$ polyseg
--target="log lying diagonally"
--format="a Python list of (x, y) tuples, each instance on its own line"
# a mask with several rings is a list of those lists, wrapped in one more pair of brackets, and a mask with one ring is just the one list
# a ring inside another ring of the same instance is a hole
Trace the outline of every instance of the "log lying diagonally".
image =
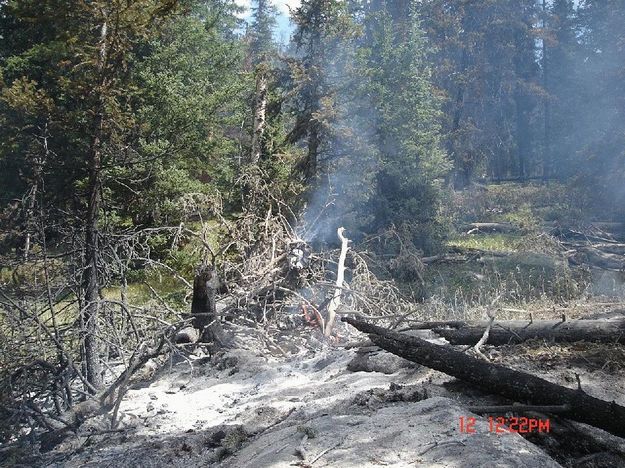
[(570, 409), (560, 414), (564, 417), (600, 428), (620, 437), (625, 437), (625, 408), (613, 402), (607, 402), (591, 396), (579, 389), (575, 390), (552, 383), (538, 377), (478, 359), (444, 346), (435, 345), (419, 338), (388, 330), (357, 319), (346, 317), (342, 320), (368, 335), (375, 344), (396, 355), (463, 380), (491, 393), (498, 394), (515, 401), (541, 405), (566, 405)]
[[(570, 321), (554, 320), (537, 320), (530, 322), (525, 320), (495, 321), (491, 329), (486, 344), (495, 345), (500, 345), (512, 343), (519, 343), (533, 338), (544, 339), (559, 342), (569, 342), (584, 341), (608, 343), (620, 343), (625, 344), (625, 318), (618, 320), (574, 320)], [(437, 334), (446, 339), (453, 344), (464, 344), (471, 345), (476, 343), (482, 335), (487, 324), (486, 322), (468, 323), (450, 328), (441, 327), (439, 323), (430, 328)]]

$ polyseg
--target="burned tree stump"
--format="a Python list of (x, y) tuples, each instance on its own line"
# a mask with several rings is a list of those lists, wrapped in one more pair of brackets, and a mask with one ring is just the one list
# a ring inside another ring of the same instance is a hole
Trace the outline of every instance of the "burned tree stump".
[(213, 349), (228, 347), (229, 340), (222, 328), (216, 307), (216, 293), (221, 284), (218, 276), (213, 267), (209, 265), (203, 265), (197, 271), (194, 280), (191, 313), (193, 320), (193, 327), (199, 331), (199, 342), (210, 343)]
[(392, 331), (352, 318), (343, 318), (343, 320), (368, 335), (373, 343), (396, 355), (463, 380), (491, 393), (501, 395), (514, 401), (539, 405), (566, 405), (567, 410), (560, 413), (564, 417), (594, 426), (621, 437), (625, 437), (625, 407), (590, 396), (580, 388), (575, 390), (552, 383), (536, 376), (484, 361), (454, 350), (449, 347), (436, 345), (419, 338)]

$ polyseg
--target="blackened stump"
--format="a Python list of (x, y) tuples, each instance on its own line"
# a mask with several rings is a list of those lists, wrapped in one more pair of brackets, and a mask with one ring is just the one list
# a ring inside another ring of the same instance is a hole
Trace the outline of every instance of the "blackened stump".
[(227, 347), (229, 341), (221, 326), (220, 319), (217, 314), (216, 305), (216, 292), (220, 285), (219, 279), (213, 267), (209, 265), (204, 265), (197, 269), (194, 281), (191, 313), (193, 318), (193, 325), (199, 332), (199, 342), (210, 343), (213, 350)]

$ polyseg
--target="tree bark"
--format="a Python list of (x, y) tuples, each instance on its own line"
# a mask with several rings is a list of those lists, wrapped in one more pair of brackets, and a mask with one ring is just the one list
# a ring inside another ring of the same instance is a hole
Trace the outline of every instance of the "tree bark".
[(516, 132), (515, 136), (518, 162), (519, 179), (524, 182), (529, 175), (530, 152), (532, 146), (531, 139), (529, 117), (530, 111), (527, 103), (528, 97), (521, 89), (521, 85), (517, 84), (514, 96), (516, 107)]
[(107, 56), (108, 26), (105, 20), (101, 27), (97, 66), (99, 85), (96, 108), (93, 123), (93, 130), (89, 158), (89, 177), (87, 187), (88, 195), (85, 229), (85, 250), (83, 282), (85, 304), (81, 314), (81, 324), (83, 360), (85, 364), (86, 378), (93, 388), (98, 389), (102, 386), (103, 381), (101, 372), (100, 349), (98, 338), (99, 294), (100, 286), (98, 267), (99, 250), (98, 245), (98, 225), (100, 207), (102, 158), (102, 148), (104, 113), (104, 94), (106, 86), (106, 80), (104, 73)]
[(321, 142), (320, 129), (321, 125), (313, 115), (310, 125), (308, 139), (308, 149), (304, 172), (304, 176), (307, 181), (311, 181), (314, 180), (318, 172), (318, 163), (319, 147)]
[(252, 140), (251, 145), (250, 164), (258, 164), (262, 154), (262, 144), (266, 126), (267, 97), (268, 89), (267, 68), (265, 64), (260, 64), (256, 70), (256, 88), (254, 108), (254, 119)]
[[(551, 89), (550, 85), (549, 74), (550, 70), (549, 57), (549, 53), (547, 43), (547, 38), (543, 36), (542, 41), (542, 57), (543, 81), (543, 87), (547, 92), (547, 96), (544, 97), (544, 119), (543, 136), (544, 140), (543, 173), (543, 178), (546, 182), (550, 178), (552, 171), (553, 157), (552, 159), (551, 105), (549, 93)], [(547, 31), (548, 26), (547, 22), (548, 10), (546, 0), (542, 0), (542, 12), (543, 16), (542, 25), (544, 31)]]
[(343, 287), (345, 271), (345, 263), (348, 247), (349, 239), (344, 236), (344, 227), (339, 227), (337, 231), (338, 236), (341, 241), (342, 246), (339, 259), (337, 272), (336, 287), (328, 306), (328, 315), (324, 330), (324, 334), (326, 337), (330, 336), (333, 328), (336, 314), (336, 311), (340, 305), (341, 301), (341, 294)]
[(198, 269), (194, 281), (191, 313), (193, 317), (193, 327), (199, 331), (199, 342), (211, 343), (211, 348), (216, 349), (227, 347), (229, 341), (226, 336), (222, 328), (216, 308), (216, 292), (219, 287), (220, 282), (216, 272), (210, 265), (204, 265)]
[(625, 408), (613, 402), (607, 402), (588, 395), (581, 389), (575, 390), (552, 383), (535, 376), (481, 360), (443, 346), (436, 345), (421, 339), (385, 329), (353, 318), (342, 318), (348, 323), (368, 335), (373, 342), (385, 350), (404, 358), (463, 380), (491, 393), (499, 394), (514, 401), (540, 405), (567, 405), (568, 409), (560, 414), (564, 417), (600, 428), (620, 437), (625, 437)]
[[(536, 338), (550, 340), (557, 342), (569, 342), (584, 341), (610, 343), (625, 343), (625, 319), (607, 321), (599, 320), (575, 320), (571, 321), (553, 320), (543, 320), (530, 322), (521, 320), (501, 321), (496, 321), (491, 328), (489, 337), (485, 344), (498, 345), (517, 343)], [(452, 329), (437, 327), (431, 328), (434, 332), (448, 340), (451, 344), (458, 345), (464, 344), (469, 345), (475, 344), (481, 337), (487, 324), (485, 323), (471, 324)]]

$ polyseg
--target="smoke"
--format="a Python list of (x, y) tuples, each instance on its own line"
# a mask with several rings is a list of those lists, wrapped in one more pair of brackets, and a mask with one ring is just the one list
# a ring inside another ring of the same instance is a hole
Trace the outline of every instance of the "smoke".
[[(277, 9), (276, 26), (277, 26), (274, 32), (274, 39), (280, 44), (284, 44), (286, 43), (293, 30), (293, 26), (290, 20), (290, 9), (295, 9), (301, 4), (301, 0), (274, 0), (271, 2)], [(252, 14), (252, 9), (254, 2), (251, 0), (235, 0), (235, 4), (242, 9), (237, 16), (247, 23), (250, 23)]]
[[(367, 79), (358, 70), (363, 65), (356, 56), (362, 44), (352, 37), (342, 38), (332, 38), (327, 45), (326, 60), (323, 64), (322, 82), (319, 87), (324, 91), (317, 117), (321, 122), (323, 137), (318, 156), (318, 173), (306, 196), (306, 203), (298, 222), (296, 232), (302, 240), (314, 244), (338, 246), (337, 228), (344, 226), (350, 239), (356, 240), (362, 236), (370, 219), (367, 204), (374, 191), (374, 176), (378, 172), (380, 164), (374, 145), (377, 129), (377, 115), (369, 94), (362, 91)], [(290, 50), (294, 56), (298, 58), (298, 51)]]
[(625, 273), (615, 271), (593, 270), (592, 275), (591, 294), (594, 296), (616, 298), (621, 299), (625, 298)]

